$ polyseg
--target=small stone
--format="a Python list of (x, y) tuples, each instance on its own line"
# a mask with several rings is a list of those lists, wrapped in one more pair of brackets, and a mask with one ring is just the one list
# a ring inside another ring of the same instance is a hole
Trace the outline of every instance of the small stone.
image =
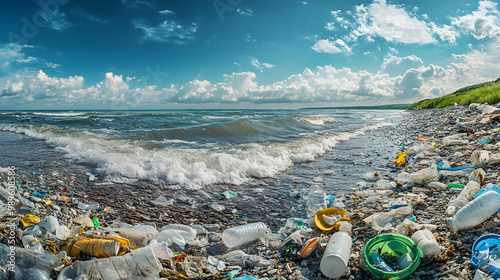
[(324, 179), (319, 176), (313, 179), (314, 182), (323, 183), (324, 181)]

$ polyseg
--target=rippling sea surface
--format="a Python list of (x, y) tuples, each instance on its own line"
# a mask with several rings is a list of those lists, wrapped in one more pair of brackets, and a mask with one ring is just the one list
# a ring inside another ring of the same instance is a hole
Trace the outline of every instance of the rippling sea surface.
[(404, 111), (393, 110), (302, 109), (298, 110), (204, 110), (138, 111), (0, 111), (0, 130), (22, 134), (31, 138), (43, 140), (72, 161), (90, 165), (109, 178), (127, 178), (151, 180), (187, 188), (198, 188), (212, 184), (242, 184), (254, 178), (272, 178), (292, 167), (295, 163), (316, 161), (329, 152), (335, 153), (339, 143), (351, 140), (380, 127), (397, 125)]

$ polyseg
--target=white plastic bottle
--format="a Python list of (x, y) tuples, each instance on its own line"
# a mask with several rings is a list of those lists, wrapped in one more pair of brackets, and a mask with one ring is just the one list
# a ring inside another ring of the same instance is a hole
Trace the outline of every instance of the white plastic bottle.
[(339, 278), (345, 273), (349, 258), (352, 245), (352, 240), (350, 236), (345, 232), (337, 232), (331, 236), (320, 263), (320, 269), (323, 274), (327, 277), (332, 278)]
[(475, 199), (470, 202), (456, 213), (454, 217), (448, 219), (447, 222), (449, 227), (452, 232), (456, 232), (460, 230), (473, 227), (483, 222), (499, 210), (500, 206), (500, 194), (494, 191), (489, 191)]
[(226, 246), (230, 248), (239, 246), (249, 242), (254, 241), (264, 236), (268, 232), (268, 228), (265, 224), (261, 222), (256, 222), (258, 223), (253, 223), (235, 227), (234, 228), (226, 229), (222, 234), (222, 240)]
[(437, 255), (441, 252), (441, 248), (439, 246), (435, 237), (431, 231), (427, 229), (423, 229), (425, 230), (420, 230), (414, 233), (411, 237), (411, 238), (420, 248), (425, 257)]
[(314, 217), (316, 213), (320, 210), (325, 209), (327, 205), (326, 202), (326, 195), (322, 188), (321, 187), (317, 185), (312, 185), (309, 189), (307, 196), (307, 216), (310, 217)]
[(155, 278), (151, 278), (162, 270), (162, 266), (157, 258), (151, 247), (145, 247), (133, 251), (130, 253), (120, 256), (77, 262), (70, 266), (65, 267), (58, 276), (57, 280), (64, 280), (75, 279), (82, 275), (86, 275), (90, 279), (157, 279)]
[(473, 181), (469, 181), (469, 182), (460, 193), (456, 198), (451, 201), (446, 211), (446, 213), (450, 216), (454, 214), (463, 207), (470, 202), (480, 189), (481, 187), (479, 183)]

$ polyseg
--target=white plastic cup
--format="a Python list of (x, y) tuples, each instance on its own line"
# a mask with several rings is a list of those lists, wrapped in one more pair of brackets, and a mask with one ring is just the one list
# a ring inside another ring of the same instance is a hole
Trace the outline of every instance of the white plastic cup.
[(402, 255), (397, 259), (397, 263), (399, 267), (399, 270), (403, 270), (410, 266), (413, 262), (413, 260), (409, 254), (407, 253), (406, 253)]
[(226, 246), (230, 248), (239, 246), (256, 240), (264, 236), (268, 232), (268, 228), (265, 224), (261, 222), (256, 222), (258, 223), (253, 223), (235, 227), (234, 228), (226, 229), (222, 234), (222, 240)]
[(350, 236), (345, 232), (337, 232), (332, 235), (329, 241), (322, 258), (320, 265), (320, 269), (323, 274), (327, 277), (332, 278), (338, 278), (345, 274), (347, 265), (349, 260), (350, 253), (352, 245), (352, 240)]

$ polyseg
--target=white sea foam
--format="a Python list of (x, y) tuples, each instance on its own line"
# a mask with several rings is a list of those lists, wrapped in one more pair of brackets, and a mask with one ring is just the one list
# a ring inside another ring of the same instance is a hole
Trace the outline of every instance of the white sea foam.
[(36, 112), (31, 113), (35, 115), (52, 116), (60, 116), (58, 117), (65, 116), (65, 117), (72, 116), (79, 116), (87, 114), (87, 112), (78, 112), (80, 113), (74, 112), (54, 113)]
[(24, 126), (8, 124), (0, 125), (0, 130), (11, 131), (47, 141), (66, 153), (67, 157), (80, 162), (97, 164), (100, 170), (110, 176), (123, 176), (129, 178), (158, 180), (172, 184), (178, 184), (188, 188), (198, 188), (204, 185), (218, 183), (241, 184), (249, 180), (253, 177), (272, 177), (279, 172), (286, 170), (295, 162), (311, 161), (331, 150), (340, 142), (360, 136), (370, 130), (390, 124), (379, 123), (363, 127), (354, 131), (303, 139), (285, 143), (253, 143), (224, 147), (216, 146), (200, 148), (184, 147), (169, 147), (152, 150), (141, 147), (140, 143), (114, 138), (110, 135), (79, 131), (57, 132), (58, 127), (46, 125), (40, 126)]
[(325, 123), (336, 122), (336, 121), (334, 118), (326, 116), (307, 116), (309, 117), (304, 117), (298, 118), (310, 124), (317, 125), (324, 125)]

